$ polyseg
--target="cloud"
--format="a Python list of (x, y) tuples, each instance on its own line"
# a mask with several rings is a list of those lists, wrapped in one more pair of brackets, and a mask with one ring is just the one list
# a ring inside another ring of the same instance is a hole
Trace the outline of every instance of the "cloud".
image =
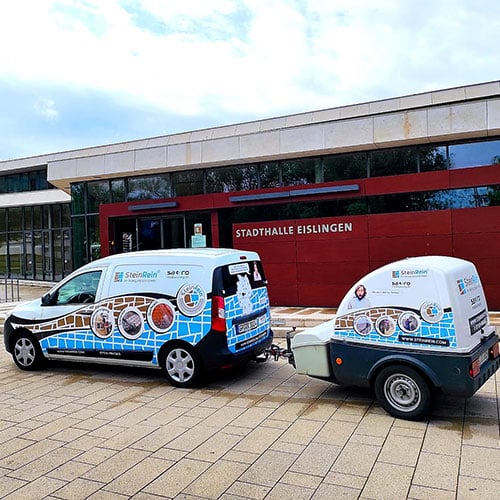
[(55, 103), (53, 100), (45, 98), (39, 98), (34, 104), (33, 108), (36, 114), (40, 116), (49, 120), (57, 120), (59, 117), (59, 112), (55, 108)]
[[(192, 0), (176, 2), (157, 0), (19, 0), (4, 4), (0, 21), (0, 43), (9, 50), (0, 51), (0, 80), (31, 86), (33, 95), (51, 95), (50, 99), (38, 101), (34, 112), (62, 122), (58, 97), (50, 88), (66, 89), (70, 93), (106, 96), (113, 108), (122, 107), (140, 112), (153, 109), (168, 116), (167, 132), (179, 130), (173, 116), (183, 117), (182, 123), (198, 118), (199, 126), (221, 124), (343, 105), (497, 79), (500, 56), (494, 38), (500, 30), (500, 3), (495, 0), (472, 2), (465, 0), (331, 0)], [(49, 93), (37, 91), (43, 86)]]
[[(459, 74), (463, 75), (457, 84), (475, 81), (493, 70), (487, 60), (498, 63), (498, 56), (485, 38), (498, 31), (499, 8), (496, 2), (484, 1), (480, 3), (449, 1), (426, 2), (387, 0), (375, 3), (367, 0), (333, 2), (286, 0), (191, 0), (187, 2), (95, 0), (35, 1), (20, 0), (8, 6), (0, 22), (2, 42), (16, 49), (10, 54), (6, 50), (0, 57), (1, 72), (20, 79), (51, 81), (66, 85), (107, 91), (122, 99), (152, 102), (166, 110), (186, 115), (202, 113), (219, 101), (223, 111), (238, 109), (250, 113), (303, 110), (320, 105), (348, 104), (360, 98), (387, 97), (428, 87), (417, 74), (435, 74), (432, 80), (452, 85)], [(481, 68), (480, 61), (470, 56), (480, 50), (487, 68)], [(369, 95), (372, 89), (381, 89), (386, 85), (385, 95)], [(477, 70), (474, 74), (461, 73), (469, 64)], [(394, 89), (393, 78), (400, 84)]]

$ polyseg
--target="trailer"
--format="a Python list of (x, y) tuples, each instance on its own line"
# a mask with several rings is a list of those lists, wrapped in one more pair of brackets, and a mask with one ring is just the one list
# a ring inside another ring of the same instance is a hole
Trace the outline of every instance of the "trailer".
[(395, 417), (410, 420), (422, 419), (430, 413), (434, 394), (439, 393), (470, 398), (500, 367), (499, 338), (493, 326), (489, 323), (488, 308), (478, 272), (471, 262), (453, 257), (439, 256), (410, 257), (390, 264), (369, 273), (353, 285), (340, 304), (336, 314), (330, 321), (287, 337), (288, 348), (282, 352), (299, 373), (338, 384), (372, 388), (378, 401), (387, 412)]

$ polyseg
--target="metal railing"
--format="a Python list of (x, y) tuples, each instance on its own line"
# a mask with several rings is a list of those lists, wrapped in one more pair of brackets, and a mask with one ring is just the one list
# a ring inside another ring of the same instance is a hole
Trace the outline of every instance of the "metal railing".
[(13, 278), (0, 278), (0, 302), (13, 302), (20, 301), (20, 294), (19, 279)]

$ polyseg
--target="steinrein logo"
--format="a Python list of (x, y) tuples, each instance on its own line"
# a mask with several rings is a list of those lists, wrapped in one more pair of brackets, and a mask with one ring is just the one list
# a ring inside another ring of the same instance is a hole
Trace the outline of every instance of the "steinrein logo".
[(469, 292), (476, 289), (479, 285), (479, 278), (477, 275), (473, 275), (467, 278), (462, 278), (457, 280), (457, 284), (458, 290), (460, 295), (465, 295)]
[(161, 271), (128, 271), (124, 272), (120, 271), (121, 272), (115, 272), (114, 278), (114, 282), (128, 282), (132, 281), (134, 282), (154, 280), (158, 279)]
[(423, 277), (427, 277), (428, 275), (428, 269), (421, 269), (405, 270), (404, 269), (400, 270), (392, 271), (392, 278), (408, 278)]

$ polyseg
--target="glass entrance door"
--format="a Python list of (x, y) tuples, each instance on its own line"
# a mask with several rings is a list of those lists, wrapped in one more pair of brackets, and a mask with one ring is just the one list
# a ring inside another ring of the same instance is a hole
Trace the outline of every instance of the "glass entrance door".
[(120, 253), (139, 250), (147, 250), (175, 248), (186, 248), (187, 244), (186, 235), (185, 220), (184, 216), (161, 216), (159, 217), (142, 217), (121, 219), (117, 219), (112, 222), (114, 229), (114, 244), (113, 253)]

